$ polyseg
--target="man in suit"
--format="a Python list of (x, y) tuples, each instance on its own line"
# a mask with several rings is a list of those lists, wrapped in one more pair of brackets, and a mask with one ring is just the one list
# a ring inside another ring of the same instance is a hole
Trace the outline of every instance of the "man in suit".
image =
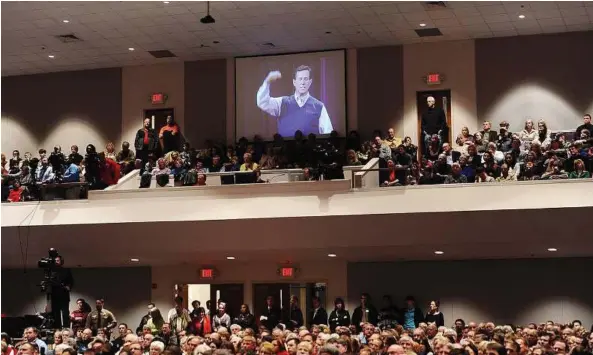
[(479, 132), (482, 134), (482, 140), (486, 145), (490, 142), (496, 143), (498, 138), (497, 132), (492, 130), (491, 129), (491, 123), (488, 121), (484, 121), (483, 124), (483, 130)]
[(310, 322), (309, 326), (318, 325), (328, 325), (328, 316), (326, 311), (321, 305), (320, 301), (318, 297), (313, 297), (312, 302), (313, 308), (310, 312), (310, 318), (309, 316)]
[(274, 300), (272, 296), (268, 296), (266, 299), (266, 307), (260, 316), (260, 320), (261, 324), (265, 326), (268, 330), (272, 330), (279, 324), (281, 317), (281, 311), (278, 307), (274, 305)]
[(304, 323), (303, 314), (299, 306), (299, 301), (298, 296), (292, 295), (290, 299), (290, 306), (289, 319), (287, 323), (287, 327), (292, 330), (300, 328)]

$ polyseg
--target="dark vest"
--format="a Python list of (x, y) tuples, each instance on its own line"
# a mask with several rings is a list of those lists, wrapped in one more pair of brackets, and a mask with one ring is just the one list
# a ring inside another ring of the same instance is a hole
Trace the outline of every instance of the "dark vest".
[(300, 108), (293, 94), (282, 98), (281, 114), (278, 120), (278, 133), (282, 136), (291, 138), (298, 129), (306, 136), (311, 133), (319, 134), (319, 119), (324, 104), (310, 95), (303, 107)]

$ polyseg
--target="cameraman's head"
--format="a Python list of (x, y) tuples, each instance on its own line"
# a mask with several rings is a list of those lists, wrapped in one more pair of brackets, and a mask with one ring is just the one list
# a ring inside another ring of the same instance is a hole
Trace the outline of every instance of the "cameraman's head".
[(37, 338), (38, 334), (38, 330), (34, 327), (27, 327), (24, 332), (24, 336), (27, 340), (29, 342), (34, 342)]
[(57, 154), (61, 153), (61, 146), (58, 145), (54, 147), (54, 151), (53, 154)]
[(59, 255), (55, 257), (55, 266), (58, 267), (62, 267), (63, 265), (63, 260), (61, 256)]
[(97, 299), (96, 302), (96, 309), (97, 311), (101, 311), (103, 308), (104, 304), (104, 300), (102, 299)]

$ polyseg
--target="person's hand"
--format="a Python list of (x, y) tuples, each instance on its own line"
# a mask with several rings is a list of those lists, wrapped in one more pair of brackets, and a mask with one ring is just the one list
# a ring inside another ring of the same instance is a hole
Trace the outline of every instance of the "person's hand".
[(281, 79), (282, 76), (280, 71), (272, 71), (267, 75), (266, 80), (266, 82), (270, 83), (279, 79)]

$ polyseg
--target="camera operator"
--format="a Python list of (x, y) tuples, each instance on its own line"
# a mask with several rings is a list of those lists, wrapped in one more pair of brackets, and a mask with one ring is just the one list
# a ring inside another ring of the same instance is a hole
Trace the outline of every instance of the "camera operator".
[(318, 178), (323, 177), (324, 180), (340, 179), (344, 179), (344, 176), (342, 168), (343, 164), (343, 157), (333, 144), (329, 140), (323, 145), (319, 144), (316, 148), (317, 164), (317, 174)]
[(69, 307), (70, 297), (70, 292), (73, 285), (73, 278), (70, 269), (65, 268), (63, 267), (64, 261), (61, 255), (55, 257), (54, 265), (50, 271), (51, 295), (51, 309), (54, 320), (54, 328), (68, 328), (70, 325)]
[(89, 189), (99, 189), (100, 179), (100, 161), (94, 145), (90, 144), (86, 146), (85, 165), (85, 180), (89, 185)]
[(66, 162), (66, 158), (61, 151), (61, 146), (54, 146), (54, 150), (51, 154), (49, 158), (49, 162), (52, 167), (53, 171), (56, 176), (56, 180), (60, 181), (63, 174), (64, 168)]

